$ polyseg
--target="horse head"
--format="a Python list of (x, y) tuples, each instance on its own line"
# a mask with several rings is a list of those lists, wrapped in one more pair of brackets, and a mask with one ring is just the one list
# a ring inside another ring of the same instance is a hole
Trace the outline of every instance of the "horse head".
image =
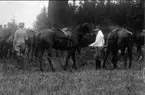
[(80, 40), (85, 34), (89, 33), (92, 29), (91, 24), (87, 23), (83, 23), (85, 24), (79, 25), (76, 29), (77, 35)]
[(137, 32), (133, 33), (133, 37), (134, 41), (133, 39), (135, 45), (137, 48), (137, 54), (141, 54), (141, 48), (144, 44), (144, 34), (145, 32), (143, 31), (141, 32)]
[(133, 33), (133, 39), (134, 43), (138, 46), (139, 45), (140, 46), (144, 44), (143, 39), (143, 37), (140, 32), (135, 32), (137, 33)]

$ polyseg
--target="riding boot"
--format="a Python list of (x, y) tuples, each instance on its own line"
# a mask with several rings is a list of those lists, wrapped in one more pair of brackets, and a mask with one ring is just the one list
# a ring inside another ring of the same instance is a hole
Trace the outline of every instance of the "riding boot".
[(106, 67), (104, 61), (102, 67), (104, 70), (105, 68)]
[(131, 64), (129, 64), (129, 69), (131, 69)]
[(66, 61), (63, 69), (64, 69), (65, 72), (67, 70), (68, 62), (69, 58), (66, 58)]
[(74, 63), (73, 66), (74, 70), (78, 71), (77, 70), (76, 63)]
[(98, 59), (96, 59), (96, 70), (100, 68), (101, 68), (101, 61)]
[(17, 67), (20, 68), (20, 58), (17, 54), (16, 58), (17, 62)]

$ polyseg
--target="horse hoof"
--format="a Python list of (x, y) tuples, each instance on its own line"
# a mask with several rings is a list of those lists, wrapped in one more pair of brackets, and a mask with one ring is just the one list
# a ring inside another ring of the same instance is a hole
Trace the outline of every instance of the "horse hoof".
[(41, 72), (44, 72), (43, 69), (40, 69)]
[(75, 67), (74, 68), (77, 72), (77, 68)]
[(98, 67), (96, 67), (96, 70), (101, 69)]
[(55, 69), (52, 69), (53, 72), (55, 72)]
[(76, 72), (77, 70), (77, 68), (75, 67), (73, 67)]
[(105, 69), (107, 67), (103, 66), (102, 69)]
[(62, 68), (64, 69), (65, 72), (66, 70), (66, 68)]

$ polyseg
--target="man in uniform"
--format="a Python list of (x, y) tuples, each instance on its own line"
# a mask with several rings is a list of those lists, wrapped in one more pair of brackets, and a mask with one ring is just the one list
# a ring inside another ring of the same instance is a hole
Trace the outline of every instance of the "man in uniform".
[(26, 43), (28, 39), (26, 32), (24, 29), (24, 23), (19, 23), (18, 27), (20, 28), (15, 32), (14, 37), (13, 45), (14, 49), (17, 53), (18, 60), (17, 61), (17, 62), (21, 61), (18, 59), (25, 54), (26, 47)]

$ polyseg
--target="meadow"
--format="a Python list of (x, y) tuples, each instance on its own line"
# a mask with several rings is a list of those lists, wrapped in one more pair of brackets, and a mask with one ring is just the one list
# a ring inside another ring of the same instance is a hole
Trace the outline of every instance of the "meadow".
[[(109, 69), (105, 70), (99, 69), (101, 70), (96, 70), (95, 68), (95, 64), (93, 63), (87, 64), (83, 66), (78, 68), (78, 71), (63, 71), (63, 69), (61, 69), (59, 65), (59, 61), (53, 60), (53, 63), (55, 63), (56, 72), (51, 72), (51, 70), (49, 64), (46, 64), (45, 72), (40, 72), (38, 68), (38, 66), (33, 67), (27, 65), (25, 70), (20, 70), (15, 67), (15, 63), (14, 60), (9, 61), (8, 59), (6, 63), (6, 61), (1, 62), (0, 67), (0, 95), (145, 95), (145, 82), (143, 82), (143, 69), (141, 68), (143, 63), (133, 62), (132, 70), (128, 69), (126, 70), (122, 68), (114, 70)], [(120, 63), (118, 66), (121, 67), (124, 65)], [(29, 68), (31, 67), (31, 71)]]

